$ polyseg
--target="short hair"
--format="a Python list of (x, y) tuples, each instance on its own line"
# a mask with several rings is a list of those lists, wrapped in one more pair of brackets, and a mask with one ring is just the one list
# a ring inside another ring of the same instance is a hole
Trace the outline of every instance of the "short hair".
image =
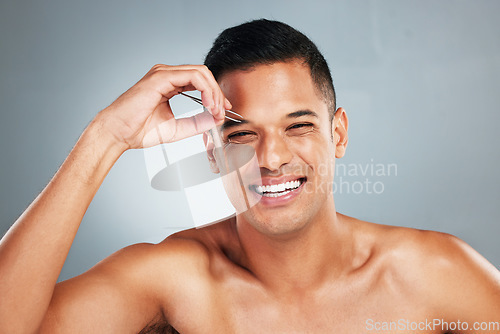
[(258, 65), (267, 65), (278, 62), (284, 62), (296, 60), (302, 61), (309, 69), (313, 82), (327, 104), (331, 122), (336, 109), (336, 96), (330, 71), (327, 62), (315, 44), (304, 34), (284, 23), (265, 19), (260, 19), (247, 22), (237, 26), (226, 29), (217, 37), (206, 57), (204, 63), (210, 70), (217, 81), (225, 73), (236, 70), (249, 70)]

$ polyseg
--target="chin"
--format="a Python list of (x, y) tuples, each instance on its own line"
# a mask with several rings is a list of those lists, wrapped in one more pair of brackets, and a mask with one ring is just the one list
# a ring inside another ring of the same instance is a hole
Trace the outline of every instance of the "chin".
[(250, 226), (259, 233), (272, 237), (284, 237), (282, 238), (292, 237), (306, 229), (309, 226), (321, 218), (322, 212), (328, 211), (329, 204), (333, 202), (333, 195), (329, 192), (312, 191), (314, 196), (307, 192), (299, 193), (296, 197), (291, 199), (280, 205), (273, 205), (264, 201), (258, 202), (248, 210), (238, 215), (240, 219)]
[(261, 234), (277, 237), (284, 237), (296, 234), (305, 228), (309, 224), (310, 220), (304, 214), (294, 215), (287, 214), (279, 215), (272, 215), (268, 214), (265, 216), (259, 214), (252, 209), (242, 214), (245, 221)]

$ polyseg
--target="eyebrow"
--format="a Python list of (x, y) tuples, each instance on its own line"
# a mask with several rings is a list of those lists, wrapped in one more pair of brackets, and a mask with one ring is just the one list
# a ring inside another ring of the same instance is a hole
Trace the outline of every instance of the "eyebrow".
[(226, 119), (224, 123), (221, 126), (221, 130), (219, 131), (224, 131), (231, 128), (241, 125), (250, 123), (248, 120), (242, 119), (237, 122), (230, 120)]
[[(226, 119), (224, 123), (221, 126), (221, 131), (224, 131), (229, 129), (235, 127), (242, 125), (252, 123), (246, 119), (242, 119), (237, 122), (230, 120)], [(285, 116), (288, 118), (298, 118), (304, 116), (312, 116), (318, 118), (319, 118), (318, 114), (317, 113), (310, 110), (300, 110), (293, 112)]]
[(294, 112), (291, 113), (287, 115), (287, 118), (298, 118), (304, 116), (312, 116), (318, 118), (319, 118), (318, 114), (315, 112), (305, 109), (307, 110), (301, 110)]

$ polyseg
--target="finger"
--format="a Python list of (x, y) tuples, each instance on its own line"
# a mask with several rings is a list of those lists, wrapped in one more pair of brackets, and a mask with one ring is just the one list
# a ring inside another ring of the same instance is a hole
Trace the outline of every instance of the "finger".
[[(188, 79), (185, 72), (192, 73), (196, 72), (196, 69), (191, 65), (170, 66), (170, 65), (157, 64), (153, 66), (143, 79), (146, 80), (150, 80), (161, 95), (168, 99), (178, 94), (179, 92), (197, 90), (203, 91), (211, 88), (207, 80), (207, 85), (202, 85), (198, 84), (198, 88), (188, 80), (183, 80), (183, 79)], [(216, 104), (214, 100), (208, 98), (204, 107), (211, 107)], [(173, 82), (171, 79), (175, 79), (176, 77), (182, 81)], [(203, 74), (200, 72), (198, 76)]]
[(174, 137), (172, 140), (175, 141), (179, 140), (205, 132), (215, 127), (219, 123), (207, 110), (194, 116), (187, 118), (181, 118), (176, 120), (176, 129)]
[(226, 110), (230, 110), (232, 109), (232, 105), (228, 99), (226, 97), (225, 100), (224, 105), (226, 109)]
[[(212, 89), (212, 95), (214, 103), (214, 108), (220, 110), (220, 112), (224, 113), (226, 108), (225, 107), (225, 98), (220, 87), (214, 77), (212, 73), (207, 66), (203, 65), (181, 65), (179, 66), (171, 67), (171, 69), (176, 70), (196, 70), (200, 72), (205, 78)], [(202, 98), (203, 100), (203, 93)]]
[(196, 70), (200, 71), (200, 73), (204, 75), (208, 82), (214, 90), (215, 95), (213, 96), (219, 98), (219, 91), (221, 94), (220, 88), (212, 73), (208, 68), (206, 65), (176, 65), (178, 66), (173, 66), (167, 67), (164, 69), (175, 70)]
[(218, 84), (215, 80), (213, 76), (206, 66), (202, 65), (194, 65), (189, 71), (198, 71), (203, 77), (206, 81), (210, 88), (210, 90), (202, 91), (200, 89), (202, 101), (206, 99), (210, 101), (210, 97), (213, 102), (213, 104), (209, 106), (205, 105), (212, 113), (216, 118), (221, 118), (224, 114), (223, 103), (220, 101), (224, 98), (220, 88)]
[(170, 142), (175, 132), (175, 119), (169, 104), (168, 100), (156, 106), (151, 118), (149, 118), (144, 128), (145, 133), (144, 134), (142, 143), (142, 147), (150, 147), (159, 144), (163, 143)]
[(212, 73), (207, 66), (203, 65), (200, 67), (200, 71), (202, 71), (213, 88), (214, 92), (214, 100), (219, 102), (218, 103), (218, 107), (224, 115), (225, 113), (225, 97), (218, 83)]
[(213, 88), (202, 73), (198, 69), (172, 70), (163, 70), (159, 69), (151, 75), (154, 86), (159, 93), (167, 97), (175, 95), (180, 91), (187, 91), (186, 87), (195, 90), (200, 90), (202, 97), (203, 105), (218, 119), (222, 117), (219, 110), (215, 107), (217, 102), (213, 98)]

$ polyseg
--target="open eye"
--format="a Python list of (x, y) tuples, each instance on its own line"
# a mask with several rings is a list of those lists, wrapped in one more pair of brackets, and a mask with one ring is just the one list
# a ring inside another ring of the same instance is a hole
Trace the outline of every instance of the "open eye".
[(297, 123), (292, 125), (287, 128), (287, 132), (293, 135), (298, 135), (305, 134), (313, 130), (314, 128), (314, 124), (310, 123)]

